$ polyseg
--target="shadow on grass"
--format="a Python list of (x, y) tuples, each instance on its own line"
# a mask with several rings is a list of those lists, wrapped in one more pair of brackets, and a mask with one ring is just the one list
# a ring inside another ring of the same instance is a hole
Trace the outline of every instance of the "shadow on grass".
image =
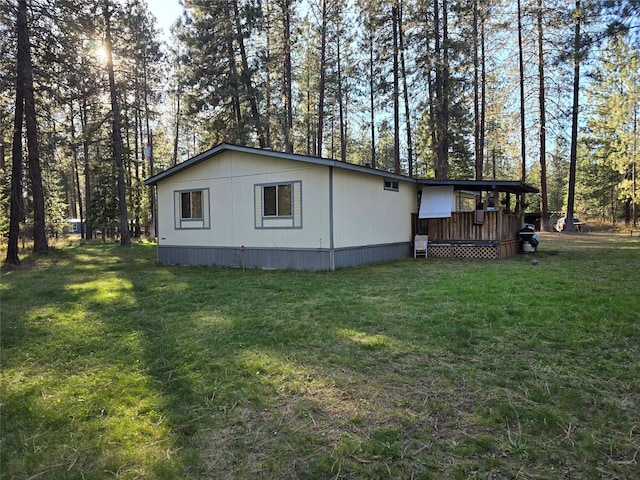
[(461, 478), (477, 475), (509, 478), (528, 472), (550, 477), (597, 478), (600, 474), (624, 476), (631, 471), (637, 437), (632, 428), (638, 403), (638, 328), (637, 295), (628, 298), (610, 283), (618, 277), (631, 278), (638, 251), (624, 253), (615, 242), (600, 252), (607, 261), (566, 246), (565, 237), (551, 237), (538, 253), (539, 265), (533, 268), (525, 255), (499, 262), (404, 261), (327, 273), (243, 271), (200, 267), (155, 266), (152, 247), (87, 246), (63, 250), (37, 263), (39, 268), (11, 272), (3, 278), (2, 367), (2, 470), (12, 477), (81, 478)]

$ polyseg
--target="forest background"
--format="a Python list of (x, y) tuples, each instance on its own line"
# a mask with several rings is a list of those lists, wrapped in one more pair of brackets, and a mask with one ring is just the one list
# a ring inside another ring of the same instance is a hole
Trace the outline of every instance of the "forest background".
[(19, 239), (34, 238), (34, 250), (47, 250), (47, 236), (68, 232), (70, 218), (86, 219), (86, 238), (119, 232), (122, 245), (141, 235), (153, 236), (154, 194), (142, 184), (144, 179), (224, 141), (314, 156), (321, 156), (425, 178), (486, 179), (519, 179), (540, 188), (541, 194), (522, 208), (542, 213), (542, 229), (549, 229), (551, 217), (562, 215), (636, 224), (638, 197), (636, 183), (639, 96), (640, 0), (368, 0), (182, 0), (184, 15), (172, 26), (170, 37), (162, 34), (146, 0), (11, 0), (0, 3), (0, 232), (9, 242), (7, 261), (17, 263), (11, 251)]

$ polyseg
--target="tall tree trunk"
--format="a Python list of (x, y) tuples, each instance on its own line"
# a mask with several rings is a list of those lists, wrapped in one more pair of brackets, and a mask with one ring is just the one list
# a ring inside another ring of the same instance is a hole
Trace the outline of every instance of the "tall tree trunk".
[(537, 22), (538, 38), (538, 65), (539, 87), (539, 104), (540, 116), (539, 120), (540, 126), (539, 138), (540, 146), (540, 159), (541, 177), (540, 181), (541, 199), (541, 230), (546, 232), (550, 231), (547, 183), (546, 146), (546, 110), (545, 87), (545, 67), (543, 37), (543, 0), (538, 0)]
[(443, 35), (443, 41), (442, 45), (443, 49), (442, 97), (442, 103), (443, 107), (442, 111), (443, 141), (441, 145), (441, 156), (442, 160), (441, 171), (444, 175), (444, 178), (448, 178), (449, 166), (449, 158), (450, 136), (449, 132), (450, 110), (450, 65), (449, 61), (448, 12), (448, 0), (442, 0), (442, 19), (443, 25), (442, 29)]
[(413, 151), (412, 132), (410, 111), (408, 87), (407, 75), (405, 59), (404, 37), (403, 28), (403, 17), (402, 4), (400, 4), (398, 13), (399, 37), (400, 61), (401, 72), (403, 83), (403, 93), (405, 112), (405, 116), (407, 140), (408, 172), (410, 177), (414, 176)]
[(448, 4), (447, 0), (442, 0), (442, 22), (440, 18), (439, 4), (437, 0), (434, 3), (435, 49), (436, 65), (435, 94), (436, 156), (435, 173), (436, 179), (444, 179), (448, 178), (449, 122), (449, 77)]
[(294, 149), (292, 133), (293, 131), (293, 106), (292, 83), (291, 37), (291, 0), (283, 0), (282, 5), (284, 43), (284, 66), (284, 77), (285, 116), (286, 116), (284, 128), (285, 138), (285, 148), (287, 152), (292, 153)]
[(481, 53), (481, 77), (480, 81), (481, 85), (480, 125), (479, 144), (480, 163), (481, 165), (480, 179), (482, 179), (484, 168), (485, 139), (486, 117), (486, 62), (485, 39), (485, 15), (484, 12), (480, 14), (480, 31)]
[(347, 144), (346, 121), (344, 99), (344, 90), (342, 82), (343, 81), (342, 72), (341, 45), (340, 37), (337, 41), (337, 63), (338, 85), (339, 120), (340, 128), (340, 157), (341, 161), (346, 162), (347, 160)]
[(636, 84), (634, 91), (634, 110), (633, 133), (632, 181), (632, 196), (633, 200), (632, 207), (632, 223), (634, 228), (637, 227), (637, 170), (638, 130), (638, 88)]
[[(180, 119), (181, 112), (180, 109), (180, 96), (181, 94), (179, 86), (176, 95), (176, 112), (174, 132), (173, 147), (172, 166), (177, 165), (178, 153), (179, 141)], [(153, 175), (153, 172), (150, 173)]]
[(305, 119), (306, 129), (306, 155), (315, 155), (315, 150), (317, 143), (313, 137), (313, 131), (318, 131), (313, 128), (312, 121), (312, 113), (311, 84), (311, 73), (307, 66), (306, 81), (306, 115)]
[(69, 124), (71, 141), (72, 155), (73, 169), (75, 180), (76, 193), (78, 199), (77, 201), (79, 209), (80, 231), (81, 240), (85, 238), (84, 220), (85, 215), (83, 205), (79, 171), (78, 152), (75, 123), (74, 119), (75, 115), (73, 107), (73, 101), (70, 101), (69, 106)]
[(83, 164), (84, 170), (86, 218), (85, 223), (85, 239), (93, 239), (92, 211), (91, 202), (91, 172), (89, 162), (89, 148), (91, 131), (88, 124), (88, 93), (85, 85), (83, 85), (82, 98), (82, 103), (80, 109), (80, 118), (82, 130), (83, 146)]
[(111, 31), (109, 4), (109, 0), (104, 0), (105, 34), (105, 44), (107, 55), (107, 65), (113, 121), (112, 126), (112, 136), (113, 148), (118, 178), (118, 183), (117, 187), (118, 191), (120, 223), (120, 246), (130, 246), (131, 243), (129, 230), (127, 209), (125, 177), (123, 157), (123, 146), (120, 121), (120, 113), (117, 96), (113, 63)]
[[(340, 159), (343, 163), (347, 161), (347, 145), (346, 122), (344, 100), (344, 89), (343, 85), (341, 48), (342, 46), (342, 24), (340, 23), (338, 28), (338, 32), (336, 40), (337, 68), (337, 91), (339, 111), (340, 150)], [(336, 18), (340, 18), (340, 13), (339, 9), (341, 5), (337, 2), (336, 7)]]
[(434, 39), (434, 62), (435, 78), (433, 86), (433, 108), (434, 138), (432, 143), (435, 155), (435, 159), (434, 170), (436, 179), (447, 178), (442, 173), (442, 161), (440, 144), (442, 140), (440, 121), (441, 123), (442, 79), (442, 58), (440, 16), (440, 9), (439, 0), (433, 0), (433, 17)]
[(241, 79), (244, 84), (249, 99), (250, 109), (255, 131), (258, 137), (260, 147), (264, 148), (268, 146), (265, 139), (264, 132), (264, 127), (260, 117), (257, 100), (252, 82), (251, 73), (244, 43), (244, 34), (241, 22), (239, 9), (237, 0), (233, 0), (233, 3), (237, 41), (240, 52), (242, 67)]
[[(271, 87), (274, 83), (272, 76), (273, 60), (277, 57), (272, 53), (271, 38), (271, 19), (272, 17), (270, 0), (266, 0), (265, 7), (266, 11), (264, 15), (265, 21), (265, 50), (263, 54), (265, 58), (263, 62), (264, 66), (265, 86), (263, 93), (265, 106), (264, 107), (264, 131), (265, 143), (269, 146), (273, 145), (272, 140), (272, 112), (274, 109), (272, 97), (272, 89)], [(283, 140), (286, 145), (286, 111), (285, 113), (285, 119), (282, 125)], [(283, 84), (282, 96), (284, 100), (284, 79)]]
[(473, 42), (473, 53), (474, 75), (473, 79), (474, 101), (474, 136), (475, 158), (475, 180), (482, 180), (483, 165), (482, 148), (480, 140), (481, 131), (480, 124), (480, 83), (479, 40), (479, 23), (478, 0), (473, 0), (473, 28), (472, 32)]
[(582, 51), (581, 39), (581, 0), (576, 0), (575, 5), (575, 30), (573, 50), (574, 71), (573, 88), (572, 123), (569, 172), (568, 195), (565, 231), (574, 231), (573, 219), (574, 215), (575, 190), (577, 161), (578, 122), (580, 75), (581, 49)]
[[(0, 170), (4, 171), (6, 166), (5, 149), (4, 138), (2, 126), (0, 126)], [(1, 120), (0, 118), (0, 122), (1, 124)]]
[[(518, 38), (519, 60), (519, 78), (520, 100), (520, 126), (521, 148), (521, 181), (526, 182), (526, 133), (525, 100), (524, 77), (524, 59), (522, 33), (522, 19), (521, 0), (518, 0), (517, 4), (518, 26)], [(521, 206), (522, 204), (523, 197), (521, 198)]]
[[(231, 32), (227, 32), (225, 36), (230, 75), (229, 81), (232, 92), (231, 94), (233, 111), (235, 118), (236, 124), (239, 128), (243, 122), (243, 116), (241, 107), (240, 92), (240, 84), (239, 75), (236, 59), (236, 54), (233, 42), (233, 35)], [(232, 25), (231, 10), (231, 5), (227, 2), (224, 10), (225, 15), (224, 22), (230, 29)], [(194, 146), (194, 156), (195, 154), (195, 144)]]
[(325, 82), (326, 72), (326, 44), (328, 15), (327, 14), (327, 7), (326, 0), (322, 0), (322, 9), (321, 38), (320, 71), (320, 76), (318, 90), (318, 94), (319, 98), (318, 103), (317, 145), (316, 155), (320, 157), (322, 156), (323, 133), (324, 123)]
[(133, 175), (130, 185), (130, 194), (132, 199), (133, 213), (134, 216), (132, 229), (134, 238), (140, 238), (141, 232), (141, 204), (142, 198), (140, 184), (141, 165), (145, 163), (144, 150), (144, 131), (141, 92), (141, 88), (139, 80), (140, 73), (137, 67), (137, 62), (136, 62), (134, 86), (135, 90), (134, 119), (134, 138)]
[(21, 66), (18, 73), (24, 100), (24, 113), (27, 135), (29, 175), (31, 183), (33, 202), (33, 228), (34, 252), (43, 252), (48, 250), (45, 221), (45, 208), (39, 150), (33, 81), (33, 70), (30, 51), (29, 34), (27, 24), (27, 9), (26, 0), (19, 0), (18, 5), (18, 14), (17, 18), (18, 24), (17, 32), (18, 44), (18, 62)]
[(400, 131), (399, 108), (399, 53), (398, 30), (398, 0), (394, 0), (392, 8), (393, 64), (393, 107), (394, 129), (394, 167), (395, 173), (399, 174), (401, 173), (400, 162)]
[(19, 252), (19, 233), (20, 221), (23, 215), (22, 204), (22, 175), (23, 171), (22, 166), (23, 162), (22, 153), (22, 137), (24, 110), (24, 104), (23, 91), (20, 76), (21, 61), (19, 59), (17, 67), (15, 108), (14, 119), (14, 127), (12, 149), (12, 168), (10, 202), (10, 221), (8, 239), (8, 244), (6, 262), (15, 265), (20, 265)]
[[(428, 111), (427, 120), (430, 142), (433, 154), (436, 155), (437, 136), (436, 132), (437, 128), (436, 123), (436, 91), (433, 72), (437, 72), (437, 59), (434, 48), (433, 53), (430, 49), (426, 49), (426, 57), (425, 62), (429, 71), (426, 76), (428, 101)], [(429, 25), (431, 21), (425, 11), (425, 25)], [(439, 40), (435, 36), (437, 31), (434, 27), (434, 40), (435, 44), (439, 44)], [(437, 160), (434, 163), (434, 171), (436, 170)], [(436, 9), (434, 5), (434, 13), (436, 13)], [(435, 20), (433, 22), (435, 25)]]
[(369, 89), (370, 111), (371, 149), (371, 167), (375, 169), (376, 167), (376, 146), (375, 123), (375, 92), (374, 69), (374, 37), (373, 14), (369, 13), (368, 37), (369, 49)]
[[(150, 228), (149, 237), (153, 239), (157, 236), (157, 219), (156, 202), (155, 187), (149, 189), (149, 200), (151, 217), (150, 224)], [(153, 131), (149, 129), (149, 172), (150, 176), (154, 176), (154, 156), (153, 135)]]
[[(149, 167), (148, 171), (150, 176), (153, 176), (154, 166), (153, 132), (150, 124), (151, 118), (148, 95), (148, 71), (145, 57), (144, 76), (144, 97), (145, 119), (145, 123), (147, 142), (147, 149), (144, 151), (148, 153), (147, 157), (149, 162)], [(154, 238), (156, 235), (155, 221), (156, 217), (155, 208), (155, 198), (153, 189), (149, 189), (149, 201), (151, 218), (145, 221), (145, 225), (149, 227), (146, 233), (150, 238)], [(146, 162), (143, 157), (143, 177), (146, 176)]]

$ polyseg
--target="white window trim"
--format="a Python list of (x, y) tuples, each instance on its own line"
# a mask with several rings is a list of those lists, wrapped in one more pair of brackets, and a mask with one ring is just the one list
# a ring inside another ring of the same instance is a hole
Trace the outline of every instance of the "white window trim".
[[(388, 191), (399, 192), (399, 182), (400, 181), (387, 178), (384, 178), (383, 184), (384, 190)], [(390, 186), (387, 185), (389, 182)]]

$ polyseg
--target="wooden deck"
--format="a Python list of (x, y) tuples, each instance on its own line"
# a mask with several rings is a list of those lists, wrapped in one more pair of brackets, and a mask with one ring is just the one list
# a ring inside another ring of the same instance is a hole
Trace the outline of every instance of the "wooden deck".
[(450, 218), (418, 219), (418, 230), (422, 232), (426, 231), (428, 235), (428, 257), (479, 258), (503, 258), (517, 254), (519, 250), (519, 232), (521, 223), (520, 216), (512, 214), (505, 214), (499, 211), (484, 211), (482, 223), (476, 222), (476, 212), (453, 212)]

